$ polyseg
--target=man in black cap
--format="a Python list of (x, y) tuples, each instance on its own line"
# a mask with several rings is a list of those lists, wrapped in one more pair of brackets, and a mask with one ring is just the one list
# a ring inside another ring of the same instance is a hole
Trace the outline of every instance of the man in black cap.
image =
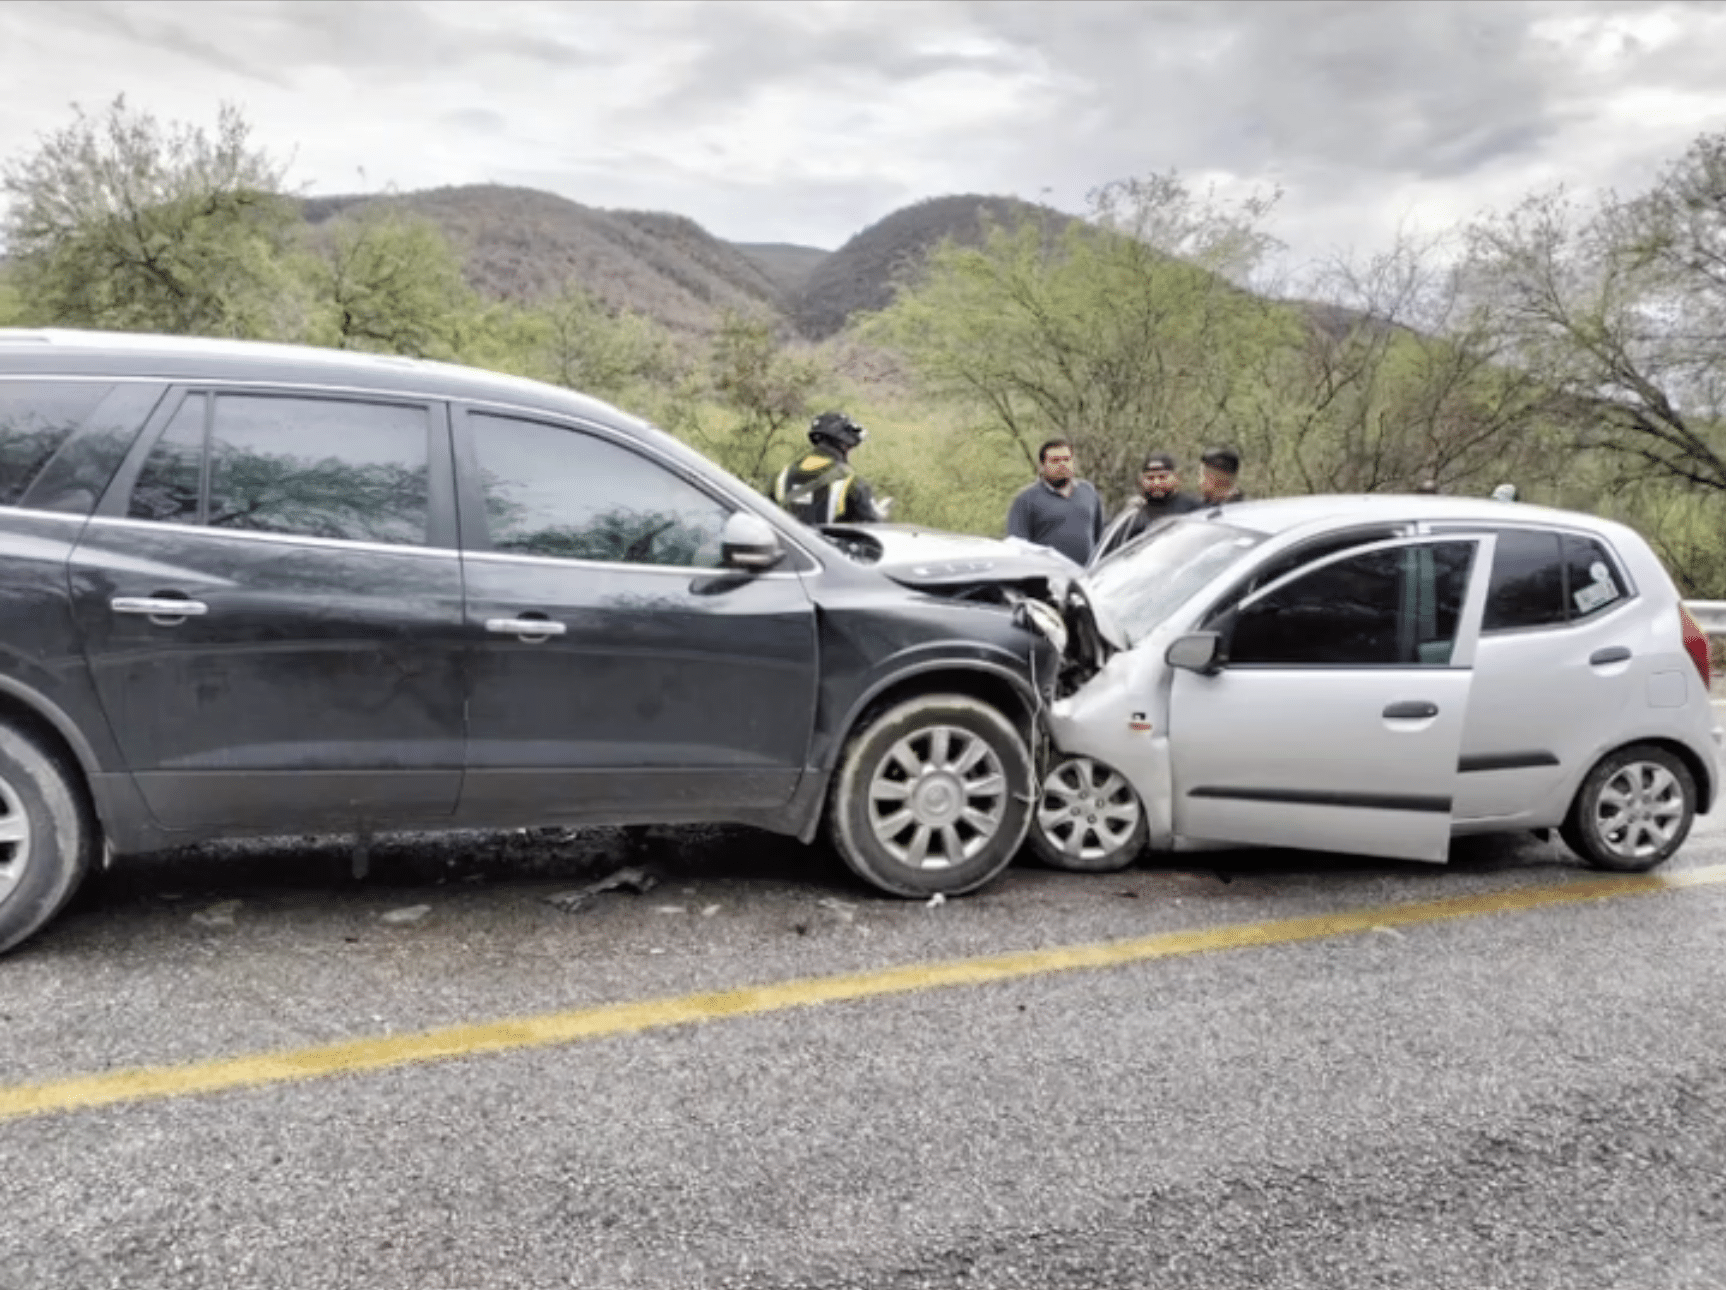
[(1108, 554), (1130, 542), (1152, 524), (1163, 518), (1196, 510), (1201, 506), (1200, 500), (1179, 490), (1181, 482), (1176, 459), (1167, 452), (1158, 451), (1147, 454), (1138, 481), (1140, 494), (1117, 515), (1099, 543), (1091, 560), (1093, 564)]
[(1214, 506), (1244, 500), (1245, 495), (1236, 483), (1241, 464), (1238, 452), (1228, 447), (1212, 447), (1201, 455), (1200, 492), (1203, 506)]
[(867, 430), (840, 411), (828, 411), (815, 417), (807, 434), (814, 450), (786, 467), (776, 477), (771, 493), (776, 503), (806, 524), (877, 522), (885, 518), (867, 483), (857, 476), (847, 457), (867, 438)]

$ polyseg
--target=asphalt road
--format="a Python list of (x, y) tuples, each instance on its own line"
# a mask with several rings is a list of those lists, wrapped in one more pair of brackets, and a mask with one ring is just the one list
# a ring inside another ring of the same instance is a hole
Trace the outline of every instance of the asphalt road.
[[(1278, 853), (1226, 853), (1091, 878), (1020, 867), (984, 894), (935, 906), (877, 899), (850, 882), (828, 854), (745, 831), (658, 830), (642, 848), (613, 831), (377, 842), (362, 881), (343, 845), (300, 841), (160, 858), (100, 877), (50, 931), (0, 963), (0, 1289), (650, 1287), (1407, 1287), (1718, 1288), (1726, 1285), (1726, 820), (1717, 813), (1661, 873), (1675, 880), (1575, 901), (1576, 885), (1601, 882), (1553, 841), (1473, 842), (1444, 869)], [(652, 890), (604, 890), (570, 913), (552, 900), (629, 865), (659, 877)], [(428, 1058), (427, 1033), (463, 1055)]]

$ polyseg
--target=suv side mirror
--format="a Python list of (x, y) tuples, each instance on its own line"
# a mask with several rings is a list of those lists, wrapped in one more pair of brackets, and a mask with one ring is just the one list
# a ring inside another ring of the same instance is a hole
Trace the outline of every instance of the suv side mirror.
[(723, 567), (742, 570), (763, 571), (773, 567), (785, 557), (777, 532), (766, 520), (750, 512), (739, 511), (731, 514), (724, 523), (721, 536), (721, 558)]
[(1224, 653), (1221, 633), (1214, 631), (1201, 631), (1185, 635), (1172, 642), (1166, 651), (1165, 658), (1170, 665), (1194, 671), (1204, 675), (1213, 675), (1221, 669)]

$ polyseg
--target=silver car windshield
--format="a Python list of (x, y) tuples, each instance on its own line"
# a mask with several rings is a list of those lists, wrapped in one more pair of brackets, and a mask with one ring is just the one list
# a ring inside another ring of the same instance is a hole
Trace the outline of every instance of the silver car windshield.
[(1104, 633), (1129, 648), (1139, 642), (1218, 575), (1241, 560), (1265, 535), (1213, 521), (1174, 520), (1161, 526), (1141, 542), (1102, 563), (1083, 580), (1083, 588)]

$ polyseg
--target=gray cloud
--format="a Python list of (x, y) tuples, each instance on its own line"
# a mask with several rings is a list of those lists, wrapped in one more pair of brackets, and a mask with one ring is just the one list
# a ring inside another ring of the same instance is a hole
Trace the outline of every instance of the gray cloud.
[(1113, 179), (1174, 169), (1201, 181), (1284, 188), (1277, 230), (1303, 254), (1383, 240), (1399, 221), (1451, 219), (1553, 181), (1638, 186), (1701, 132), (1726, 128), (1726, 5), (1645, 0), (1528, 0), (1524, 2), (1287, 0), (1112, 2), (681, 3), (422, 3), (417, 0), (0, 4), (0, 73), (12, 88), (8, 121), (0, 121), (0, 157), (63, 121), (63, 100), (102, 103), (120, 91), (159, 114), (208, 122), (219, 99), (238, 99), (265, 147), (296, 153), (296, 179), (348, 191), (359, 169), (402, 188), (490, 180), (540, 186), (587, 203), (684, 212), (728, 237), (834, 245), (905, 202), (950, 192), (991, 190), (1079, 209), (1088, 190)]

